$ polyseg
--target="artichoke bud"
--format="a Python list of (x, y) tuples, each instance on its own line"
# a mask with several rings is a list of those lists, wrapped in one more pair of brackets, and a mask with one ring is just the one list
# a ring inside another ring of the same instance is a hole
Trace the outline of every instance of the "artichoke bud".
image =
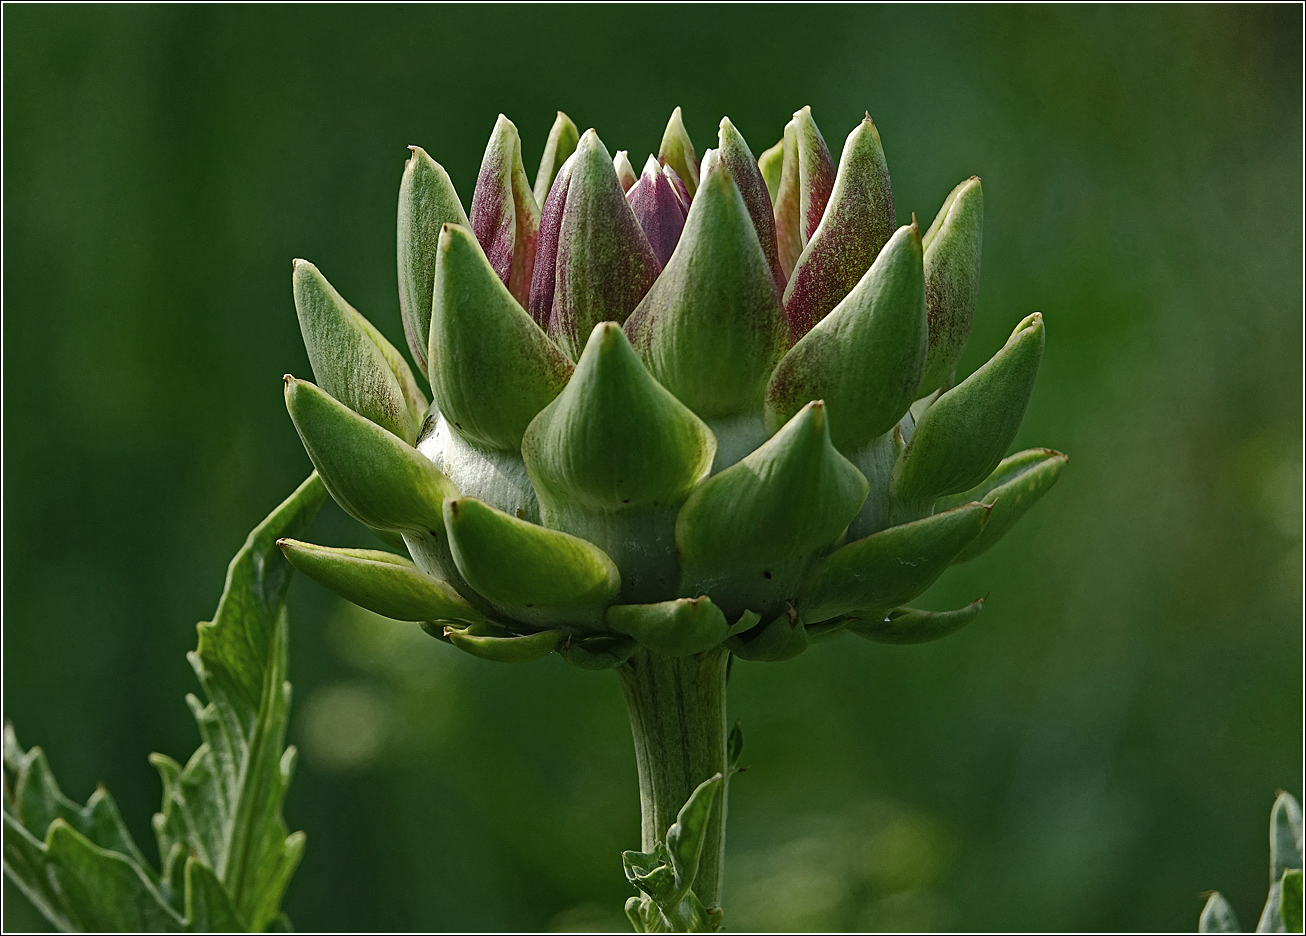
[(571, 363), (511, 295), (468, 229), (447, 224), (440, 237), (432, 308), (429, 355), (432, 394), (444, 418), (465, 439), (485, 448), (516, 453), (527, 425), (565, 387), (573, 368)]
[[(624, 322), (659, 274), (660, 265), (619, 184), (610, 155), (592, 129), (582, 136), (571, 165), (558, 233), (548, 334), (574, 361), (586, 337), (598, 323), (610, 321)], [(545, 287), (538, 276), (534, 286)], [(536, 309), (533, 287), (531, 309)]]
[(871, 641), (890, 644), (911, 644), (932, 641), (956, 632), (975, 619), (984, 606), (986, 599), (981, 598), (962, 608), (941, 612), (933, 612), (909, 608), (897, 608), (885, 615), (874, 614), (866, 616), (850, 615), (847, 630)]
[(442, 224), (449, 223), (471, 226), (466, 214), (446, 170), (419, 147), (411, 146), (411, 157), (406, 162), (399, 193), (397, 247), (400, 308), (407, 341), (411, 352), (421, 371), (426, 374), (429, 321), (437, 247)]
[(384, 530), (443, 535), (442, 500), (459, 494), (452, 484), (427, 458), (394, 434), (359, 415), (311, 383), (285, 375), (285, 393), (287, 408), (306, 450), (332, 496), (347, 514), (368, 526)]
[(794, 657), (806, 650), (810, 642), (810, 637), (805, 626), (790, 604), (782, 614), (752, 633), (729, 638), (726, 643), (734, 655), (753, 662), (780, 662)]
[(278, 546), (294, 568), (351, 602), (383, 616), (404, 621), (452, 620), (475, 623), (484, 621), (484, 616), (474, 609), (448, 584), (422, 572), (408, 558), (386, 551), (326, 547), (286, 538), (278, 541)]
[(1020, 322), (1004, 346), (992, 358), (954, 388), (944, 393), (924, 411), (894, 468), (891, 480), (891, 490), (899, 516), (922, 516), (939, 497), (964, 491), (982, 482), (997, 467), (1016, 434), (1031, 396), (1044, 345), (1044, 328), (1042, 314), (1035, 312)]
[[(835, 180), (823, 212), (789, 278), (784, 300), (793, 340), (797, 341), (844, 298), (874, 261), (897, 227), (891, 184), (878, 132), (868, 114), (845, 142)], [(802, 217), (810, 220), (807, 206)], [(812, 131), (820, 138), (812, 122)]]
[(649, 375), (618, 324), (609, 321), (595, 327), (566, 389), (529, 424), (521, 447), (527, 468), (541, 499), (545, 524), (551, 526), (550, 509), (566, 505), (613, 512), (646, 506), (678, 506), (710, 468), (716, 443), (705, 424)]
[(627, 199), (661, 266), (665, 266), (680, 239), (685, 223), (687, 210), (671, 181), (669, 167), (664, 174), (664, 169), (653, 156), (649, 156), (641, 176), (626, 192)]
[(787, 328), (771, 272), (744, 201), (725, 164), (717, 160), (705, 174), (689, 212), (681, 242), (657, 280), (627, 321), (625, 329), (651, 375), (703, 419), (728, 416), (760, 408), (767, 379), (787, 346)]
[(917, 396), (926, 396), (947, 382), (964, 349), (974, 315), (980, 277), (983, 215), (983, 194), (980, 179), (973, 176), (953, 189), (924, 237), (925, 292), (930, 328), (928, 364)]
[(579, 133), (577, 127), (565, 113), (558, 111), (555, 121), (549, 133), (533, 187), (533, 194), (536, 204), (542, 207), (549, 194), (554, 180), (561, 167), (575, 150), (579, 139)]
[(720, 644), (727, 637), (729, 630), (725, 615), (706, 595), (696, 598), (682, 598), (650, 604), (632, 605), (614, 605), (606, 610), (606, 623), (613, 629), (630, 636), (653, 651), (671, 656), (684, 656), (705, 651)]
[(525, 635), (491, 635), (474, 633), (475, 628), (458, 628), (446, 625), (443, 637), (456, 647), (474, 656), (494, 662), (517, 663), (530, 662), (546, 656), (558, 650), (566, 635), (562, 630), (547, 630)]
[(1033, 449), (1021, 452), (1004, 459), (987, 479), (975, 488), (961, 494), (939, 499), (934, 510), (944, 510), (971, 501), (979, 501), (993, 507), (989, 520), (980, 536), (960, 553), (953, 562), (963, 562), (976, 557), (996, 543), (1016, 522), (1056, 481), (1068, 461), (1067, 455), (1048, 449)]
[(778, 290), (784, 290), (786, 279), (778, 258), (772, 201), (767, 184), (757, 162), (743, 137), (728, 118), (723, 117), (719, 126), (717, 153), (738, 189), (752, 221), (763, 253), (771, 270)]
[(782, 424), (811, 399), (823, 398), (829, 408), (830, 435), (841, 452), (849, 453), (891, 430), (912, 405), (926, 360), (927, 335), (920, 231), (912, 225), (900, 228), (847, 296), (791, 348), (776, 368), (767, 391), (766, 416), (768, 429)]
[[(779, 193), (783, 168), (785, 147), (783, 138), (778, 142), (763, 152), (758, 160), (758, 167), (767, 188), (769, 198), (773, 205)], [(774, 209), (772, 225), (774, 229)]]
[(471, 226), (496, 274), (521, 305), (528, 304), (536, 251), (540, 212), (523, 167), (519, 134), (514, 124), (500, 113), (484, 155), (473, 196), (469, 215)]
[(973, 503), (916, 521), (892, 527), (839, 548), (814, 570), (807, 580), (797, 606), (805, 622), (818, 623), (853, 611), (864, 612), (866, 616), (883, 613), (916, 597), (937, 579), (961, 551), (979, 536), (992, 508), (983, 504)]
[(628, 150), (619, 150), (614, 157), (614, 169), (623, 190), (628, 194), (632, 186), (638, 181), (639, 177), (629, 159)]
[(657, 158), (660, 163), (673, 169), (684, 184), (691, 199), (695, 196), (699, 183), (699, 163), (695, 149), (684, 125), (681, 108), (677, 106), (674, 110), (665, 129)]
[(777, 251), (782, 271), (787, 279), (801, 254), (805, 242), (801, 230), (801, 217), (800, 174), (797, 153), (797, 132), (795, 123), (792, 119), (786, 126), (782, 139), (778, 145), (781, 149), (780, 169), (777, 180), (777, 190), (772, 196), (774, 221), (777, 235)]
[(415, 439), (427, 406), (426, 400), (403, 358), (383, 336), (334, 289), (313, 264), (303, 260), (295, 260), (293, 266), (293, 293), (301, 331), (315, 379), (323, 389), (351, 409), (411, 443)]
[(454, 562), (467, 583), (496, 607), (514, 619), (538, 627), (570, 626), (602, 629), (604, 609), (615, 599), (621, 583), (617, 568), (603, 551), (586, 540), (520, 520), (471, 497), (452, 497), (444, 502), (444, 518)]
[(681, 509), (676, 522), (676, 545), (682, 561), (682, 595), (708, 594), (728, 617), (749, 609), (767, 618), (780, 612), (786, 601), (793, 601), (814, 555), (837, 544), (868, 494), (867, 479), (831, 444), (824, 405), (818, 400), (801, 409), (780, 431), (741, 462), (713, 476), (695, 489)]

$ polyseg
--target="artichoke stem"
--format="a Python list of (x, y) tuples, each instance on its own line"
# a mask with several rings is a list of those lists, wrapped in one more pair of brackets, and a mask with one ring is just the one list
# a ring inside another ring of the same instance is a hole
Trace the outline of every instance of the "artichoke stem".
[(727, 760), (726, 686), (728, 651), (718, 648), (677, 659), (641, 648), (618, 670), (631, 720), (639, 778), (642, 820), (642, 850), (650, 852), (658, 841), (665, 842), (668, 828), (676, 822), (677, 814), (699, 784), (720, 772), (725, 779), (719, 804), (712, 812), (693, 891), (705, 907), (719, 903), (723, 871), (727, 796), (730, 769)]

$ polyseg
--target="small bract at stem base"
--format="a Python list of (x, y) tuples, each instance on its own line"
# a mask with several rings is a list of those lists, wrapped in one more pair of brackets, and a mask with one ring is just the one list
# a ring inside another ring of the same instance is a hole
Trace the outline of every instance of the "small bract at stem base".
[(727, 791), (730, 770), (727, 761), (726, 680), (729, 652), (719, 648), (684, 657), (671, 657), (640, 648), (618, 671), (630, 715), (639, 777), (642, 820), (642, 850), (650, 853), (658, 842), (666, 842), (668, 829), (677, 821), (677, 815), (698, 786), (718, 773), (725, 777), (717, 807), (712, 810), (693, 890), (704, 906), (719, 904), (723, 872)]

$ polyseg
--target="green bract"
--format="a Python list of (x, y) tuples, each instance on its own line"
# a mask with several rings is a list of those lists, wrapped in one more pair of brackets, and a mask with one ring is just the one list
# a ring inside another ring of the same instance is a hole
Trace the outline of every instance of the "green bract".
[(984, 552), (1054, 483), (1067, 458), (1046, 448), (1006, 456), (1032, 392), (1044, 341), (1042, 315), (1028, 315), (993, 358), (959, 383), (953, 374), (973, 317), (979, 278), (984, 195), (977, 177), (956, 186), (923, 236), (915, 223), (899, 227), (882, 138), (868, 115), (850, 132), (836, 164), (808, 107), (801, 109), (759, 161), (733, 122), (722, 118), (717, 147), (698, 155), (677, 108), (643, 170), (559, 112), (531, 186), (516, 126), (499, 116), (466, 214), (445, 171), (416, 146), (401, 182), (398, 232), (401, 307), (407, 338), (434, 397), (429, 411), (410, 371), (393, 347), (306, 262), (295, 261), (295, 299), (316, 383), (288, 380), (287, 403), (315, 467), (345, 511), (372, 527), (402, 533), (413, 558), (285, 543), (294, 565), (351, 600), (391, 617), (422, 620), (456, 646), (492, 659), (531, 659), (555, 649), (582, 666), (620, 665), (636, 647), (674, 657), (722, 648), (746, 659), (781, 659), (839, 628), (884, 642), (914, 642), (947, 634), (971, 620), (984, 602), (940, 614), (903, 608), (952, 564)]

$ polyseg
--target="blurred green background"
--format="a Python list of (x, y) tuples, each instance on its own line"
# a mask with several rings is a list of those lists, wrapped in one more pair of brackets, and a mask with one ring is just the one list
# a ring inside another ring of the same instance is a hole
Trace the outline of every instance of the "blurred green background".
[[(17, 7), (4, 12), (4, 708), (25, 744), (42, 744), (70, 796), (106, 782), (148, 854), (160, 789), (146, 753), (190, 754), (198, 738), (182, 694), (198, 689), (183, 656), (217, 601), (226, 563), (245, 535), (310, 469), (282, 405), (281, 374), (310, 375), (291, 302), (290, 259), (305, 256), (402, 348), (393, 256), (396, 193), (407, 144), (420, 144), (447, 167), (465, 202), (497, 113), (517, 122), (531, 175), (558, 107), (640, 164), (678, 104), (701, 153), (727, 113), (758, 152), (777, 140), (791, 111), (809, 103), (834, 151), (867, 109), (884, 138), (900, 218), (929, 220), (957, 180), (982, 175), (987, 199), (983, 289), (963, 373), (987, 358), (1026, 312), (1045, 312), (1049, 345), (1018, 447), (1049, 445), (1072, 455), (1060, 484), (997, 549), (947, 575), (921, 603), (943, 609), (992, 593), (976, 625), (940, 643), (897, 649), (840, 637), (784, 665), (738, 664), (730, 704), (745, 726), (747, 771), (731, 787), (725, 920), (735, 929), (1194, 930), (1204, 890), (1219, 887), (1249, 924), (1265, 899), (1268, 812), (1277, 788), (1302, 795), (1301, 14), (1300, 7), (343, 7)], [(408, 627), (357, 612), (303, 579), (292, 588), (292, 739), (304, 753), (285, 811), (310, 844), (285, 906), (300, 929), (625, 929), (619, 850), (638, 845), (638, 788), (618, 682), (553, 659), (510, 669), (470, 659)], [(375, 544), (331, 504), (314, 530), (318, 542)], [(40, 919), (6, 881), (5, 929), (40, 928)]]

